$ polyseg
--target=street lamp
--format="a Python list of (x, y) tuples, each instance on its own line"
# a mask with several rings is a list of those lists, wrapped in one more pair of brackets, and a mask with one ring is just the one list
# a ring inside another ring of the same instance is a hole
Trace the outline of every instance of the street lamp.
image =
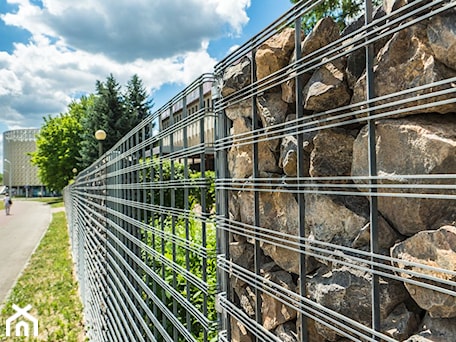
[(95, 132), (95, 137), (97, 141), (98, 139), (99, 151), (99, 156), (100, 158), (103, 153), (103, 151), (102, 140), (103, 142), (106, 138), (106, 133), (104, 130), (100, 129)]
[(9, 164), (9, 186), (8, 191), (10, 196), (12, 196), (12, 180), (11, 175), (12, 177), (12, 164), (9, 160), (5, 158), (5, 159), (3, 160)]

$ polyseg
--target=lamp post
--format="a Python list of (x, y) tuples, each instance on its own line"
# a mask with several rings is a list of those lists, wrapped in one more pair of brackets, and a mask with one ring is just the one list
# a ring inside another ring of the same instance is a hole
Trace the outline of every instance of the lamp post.
[(12, 196), (12, 176), (11, 178), (12, 174), (12, 164), (9, 160), (5, 158), (4, 161), (8, 163), (9, 165), (9, 186), (8, 191), (10, 196)]
[(104, 130), (100, 129), (95, 132), (95, 137), (97, 141), (98, 139), (99, 154), (99, 156), (100, 158), (103, 153), (103, 148), (102, 143), (106, 138), (106, 133)]

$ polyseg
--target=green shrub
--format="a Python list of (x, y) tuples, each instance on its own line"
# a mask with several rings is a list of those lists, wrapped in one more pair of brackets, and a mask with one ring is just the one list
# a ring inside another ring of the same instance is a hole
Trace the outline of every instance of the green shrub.
[[(215, 308), (216, 274), (216, 234), (214, 221), (207, 215), (202, 216), (197, 214), (197, 207), (209, 214), (214, 213), (215, 201), (215, 171), (195, 172), (185, 168), (184, 164), (155, 158), (143, 161), (151, 165), (142, 176), (141, 182), (153, 182), (160, 185), (159, 190), (151, 191), (146, 198), (155, 205), (159, 205), (162, 210), (153, 214), (150, 220), (150, 230), (143, 232), (143, 240), (158, 253), (205, 283), (209, 289), (206, 295), (201, 289), (191, 284), (183, 272), (177, 272), (158, 259), (143, 251), (142, 257), (145, 263), (158, 275), (163, 278), (199, 311), (207, 316), (210, 321), (216, 321), (217, 317)], [(148, 276), (144, 275), (145, 280), (155, 293), (178, 318), (181, 323), (188, 329), (197, 340), (203, 340), (205, 330), (178, 299), (174, 298)], [(189, 210), (194, 209), (190, 215), (165, 214), (163, 210), (170, 207)], [(217, 334), (215, 330), (208, 333), (208, 339), (216, 339)], [(172, 326), (168, 326), (168, 333), (172, 336)], [(187, 204), (184, 197), (188, 198)]]

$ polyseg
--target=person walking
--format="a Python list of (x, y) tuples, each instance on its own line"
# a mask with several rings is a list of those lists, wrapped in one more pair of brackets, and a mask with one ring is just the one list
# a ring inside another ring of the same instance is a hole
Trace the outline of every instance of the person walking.
[(6, 213), (6, 215), (10, 215), (10, 210), (12, 203), (12, 202), (11, 198), (10, 198), (8, 193), (7, 192), (4, 198), (4, 206)]

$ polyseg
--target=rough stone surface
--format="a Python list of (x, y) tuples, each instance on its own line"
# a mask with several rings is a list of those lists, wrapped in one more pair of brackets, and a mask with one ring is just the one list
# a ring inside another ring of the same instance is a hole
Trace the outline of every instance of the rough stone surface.
[(252, 342), (255, 340), (254, 339), (251, 334), (246, 328), (243, 324), (231, 317), (230, 319), (231, 321), (231, 340), (234, 342)]
[(326, 17), (319, 20), (311, 32), (304, 40), (301, 45), (302, 55), (307, 56), (320, 49), (335, 41), (340, 38), (340, 33), (339, 28), (336, 22), (330, 17)]
[(427, 29), (427, 34), (431, 48), (434, 54), (435, 58), (450, 68), (456, 70), (456, 11), (454, 8), (452, 11), (448, 11), (441, 15), (435, 16), (430, 19)]
[[(308, 277), (307, 284), (307, 293), (309, 297), (317, 303), (368, 326), (371, 324), (371, 278), (369, 274), (350, 268), (344, 266), (330, 271), (325, 271), (321, 269), (312, 277)], [(395, 307), (404, 301), (408, 296), (406, 290), (400, 282), (391, 280), (381, 279), (380, 284), (380, 301), (381, 305), (380, 310), (381, 318), (384, 319), (393, 311)], [(320, 323), (316, 322), (315, 324), (319, 334), (330, 341), (338, 341), (339, 337), (333, 329), (327, 327)]]
[(310, 232), (310, 238), (320, 241), (341, 244), (345, 246), (350, 246), (355, 238), (358, 236), (362, 228), (366, 225), (368, 221), (366, 213), (357, 213), (351, 210), (348, 206), (344, 205), (342, 201), (347, 199), (342, 199), (339, 201), (334, 201), (329, 195), (313, 194), (309, 194), (305, 196), (306, 208), (306, 225)]
[[(295, 130), (292, 125), (287, 125), (290, 129), (289, 134), (282, 138), (280, 149), (279, 167), (281, 167), (286, 175), (292, 177), (296, 177), (297, 173), (297, 156), (298, 152), (297, 143), (297, 139)], [(310, 154), (313, 149), (313, 139), (317, 132), (314, 131), (303, 133), (303, 152), (304, 156), (303, 160), (304, 164), (304, 176), (309, 176), (310, 158)], [(296, 115), (292, 114), (287, 116), (286, 121), (290, 121), (295, 119)]]
[(233, 262), (242, 267), (248, 270), (252, 270), (254, 263), (254, 250), (253, 245), (246, 242), (236, 241), (230, 243), (230, 256)]
[[(298, 156), (297, 139), (295, 136), (287, 136), (282, 139), (280, 150), (280, 154), (279, 165), (282, 168), (285, 175), (292, 177), (296, 177), (297, 173), (297, 160)], [(306, 169), (305, 176), (309, 176), (308, 171), (310, 163), (309, 164), (309, 159), (308, 157), (304, 159), (306, 163), (305, 168)]]
[[(454, 272), (456, 271), (456, 226), (445, 226), (435, 231), (423, 231), (416, 234), (410, 238), (394, 246), (391, 251), (392, 257), (409, 262), (413, 262)], [(443, 318), (452, 318), (456, 317), (456, 298), (453, 296), (422, 287), (414, 284), (404, 283), (411, 296), (421, 308), (427, 310), (432, 317)], [(398, 262), (398, 267), (405, 270), (409, 270), (440, 279), (456, 281), (456, 277), (446, 273), (405, 264)], [(401, 277), (420, 281), (420, 278), (404, 273), (400, 273)], [(439, 284), (435, 281), (425, 280), (425, 282), (433, 284)]]
[(332, 109), (343, 106), (350, 103), (351, 96), (347, 84), (345, 72), (346, 62), (340, 59), (338, 60), (327, 63), (315, 71), (303, 90), (304, 102), (304, 108), (307, 110), (316, 111), (318, 112)]
[[(296, 200), (292, 194), (279, 192), (270, 193), (266, 192), (260, 192), (259, 197), (260, 226), (279, 233), (283, 233), (289, 236), (284, 238), (293, 242), (298, 235), (298, 205)], [(298, 252), (277, 245), (277, 243), (269, 243), (262, 241), (261, 247), (266, 255), (270, 256), (282, 269), (295, 273), (299, 273), (299, 263)], [(242, 191), (238, 195), (240, 206), (240, 211), (241, 221), (247, 224), (254, 225), (254, 220), (253, 193), (248, 191)], [(263, 238), (267, 239), (268, 236), (272, 236), (271, 232), (266, 232)], [(287, 244), (281, 242), (282, 246)]]
[(222, 87), (221, 94), (225, 97), (241, 89), (247, 85), (251, 84), (251, 63), (249, 59), (245, 57), (238, 63), (232, 66), (228, 67), (225, 71), (223, 75)]
[(400, 303), (382, 322), (381, 327), (382, 332), (398, 341), (402, 341), (409, 337), (413, 332), (415, 332), (420, 322), (420, 318), (418, 314), (413, 312), (409, 311), (404, 303)]
[[(287, 103), (294, 103), (296, 100), (296, 87), (295, 89), (296, 82), (296, 78), (292, 78), (282, 83), (281, 84), (282, 96), (282, 100)], [(304, 85), (308, 82), (311, 77), (311, 73), (304, 73), (299, 75), (301, 83)], [(295, 63), (295, 57), (292, 57), (290, 64)], [(296, 73), (292, 73), (291, 76), (296, 76)]]
[[(345, 196), (305, 193), (305, 235), (309, 246), (316, 246), (318, 241), (354, 248), (358, 251), (337, 251), (331, 261), (325, 260), (321, 251), (313, 257), (306, 257), (307, 294), (309, 299), (367, 326), (371, 325), (371, 274), (343, 265), (341, 261), (362, 266), (355, 257), (370, 249), (369, 197), (362, 192), (369, 190), (367, 182), (368, 170), (368, 143), (367, 128), (356, 122), (337, 128), (322, 128), (329, 123), (340, 122), (329, 116), (342, 114), (350, 110), (333, 110), (352, 102), (356, 111), (366, 96), (365, 48), (353, 50), (344, 58), (327, 63), (323, 55), (330, 44), (341, 36), (337, 25), (330, 17), (321, 20), (301, 42), (303, 58), (300, 62), (307, 67), (323, 62), (321, 66), (299, 76), (304, 86), (304, 116), (314, 121), (316, 112), (323, 112), (311, 128), (321, 128), (305, 134), (303, 146), (298, 146), (294, 109), (296, 76), (293, 29), (285, 29), (260, 46), (255, 53), (258, 79), (264, 78), (280, 69), (292, 78), (279, 86), (257, 94), (258, 124), (265, 133), (258, 142), (260, 179), (273, 178), (286, 184), (287, 188), (277, 187), (274, 192), (255, 184), (259, 200), (259, 226), (257, 232), (246, 228), (255, 224), (254, 207), (252, 142), (252, 99), (237, 102), (231, 95), (251, 83), (251, 63), (247, 57), (224, 71), (221, 94), (231, 103), (224, 112), (232, 122), (233, 144), (228, 151), (228, 166), (231, 177), (245, 180), (243, 190), (229, 193), (229, 218), (246, 225), (243, 232), (233, 232), (230, 247), (231, 260), (241, 267), (253, 271), (253, 251), (254, 233), (260, 234), (260, 276), (292, 291), (296, 291), (300, 275), (299, 252), (296, 248), (299, 226), (298, 195), (292, 190), (296, 183), (298, 150), (303, 152), (305, 181), (318, 186), (319, 191), (332, 190), (335, 182), (348, 189), (355, 182), (359, 192)], [(406, 265), (400, 260), (456, 271), (456, 200), (421, 198), (420, 193), (436, 195), (455, 195), (456, 191), (443, 188), (456, 185), (456, 181), (448, 177), (436, 178), (440, 174), (455, 174), (456, 163), (456, 103), (435, 106), (434, 102), (453, 98), (455, 84), (450, 84), (419, 90), (413, 88), (456, 77), (456, 10), (451, 10), (377, 40), (374, 45), (374, 77), (375, 96), (382, 96), (412, 89), (410, 93), (376, 103), (392, 105), (389, 109), (378, 109), (372, 114), (380, 114), (390, 110), (402, 110), (383, 119), (376, 119), (375, 144), (379, 190), (378, 203), (379, 253), (396, 258), (397, 276), (410, 279), (405, 269), (436, 277), (437, 281), (423, 280), (433, 285), (444, 286), (438, 279), (455, 280), (445, 273)], [(381, 331), (397, 341), (456, 341), (456, 298), (382, 276), (380, 280)], [(298, 340), (302, 319), (291, 305), (286, 305), (269, 295), (261, 289), (263, 326), (282, 341), (293, 342)], [(230, 280), (239, 307), (251, 318), (255, 317), (256, 288), (233, 275)], [(331, 328), (306, 317), (310, 342), (349, 341)], [(396, 18), (399, 9), (413, 0), (384, 0), (385, 12), (375, 12), (376, 19), (395, 11), (387, 20)], [(252, 342), (254, 336), (233, 320), (233, 341)], [(363, 19), (358, 19), (342, 33), (347, 35), (363, 26)], [(426, 99), (424, 95), (441, 90), (453, 90), (450, 94)], [(344, 48), (351, 49), (357, 35), (346, 40)], [(314, 178), (345, 176), (334, 182)], [(277, 134), (276, 129), (288, 121), (292, 122)], [(397, 104), (392, 102), (414, 98), (413, 102)], [(435, 185), (441, 188), (423, 188), (422, 185)], [(382, 196), (393, 191), (397, 197)]]
[(235, 120), (242, 117), (247, 118), (251, 118), (252, 116), (252, 101), (250, 100), (245, 100), (228, 106), (225, 110), (225, 115), (231, 120)]
[(298, 342), (298, 339), (296, 331), (296, 324), (295, 324), (291, 322), (286, 323), (278, 326), (275, 330), (275, 334), (281, 341), (286, 342)]
[[(327, 17), (319, 20), (316, 25), (308, 36), (307, 35), (301, 44), (301, 51), (302, 57), (310, 55), (308, 59), (305, 60), (304, 63), (316, 57), (310, 54), (326, 46), (340, 37), (340, 34), (338, 26), (331, 17)], [(281, 85), (282, 89), (282, 99), (288, 103), (292, 103), (296, 101), (295, 86), (295, 79), (293, 78)], [(311, 77), (311, 73), (305, 73), (300, 75), (303, 85), (307, 84)], [(291, 64), (295, 62), (295, 52), (288, 63)], [(317, 88), (316, 84), (313, 88)], [(324, 71), (320, 72), (324, 74)]]
[[(394, 176), (411, 175), (450, 174), (456, 170), (456, 117), (433, 115), (394, 120), (387, 120), (379, 121), (376, 127), (376, 150), (378, 174), (385, 178), (380, 180), (378, 184), (401, 184), (405, 186), (417, 183), (417, 187), (406, 189), (395, 189), (381, 188), (378, 192), (422, 193), (423, 189), (418, 188), (418, 184), (455, 184), (455, 180), (444, 180), (393, 178)], [(452, 220), (456, 212), (456, 200), (446, 200), (444, 206), (441, 199), (432, 199), (397, 197), (387, 197), (379, 196), (378, 201), (378, 207), (383, 216), (402, 234), (409, 236), (419, 231), (438, 228), (443, 223)], [(352, 172), (353, 176), (368, 176), (368, 129), (364, 127), (354, 142)], [(440, 193), (455, 194), (455, 190), (431, 190), (436, 194)]]
[(428, 315), (426, 315), (424, 319), (420, 325), (418, 333), (412, 336), (404, 342), (445, 342), (456, 341), (456, 318), (448, 319), (443, 319), (433, 318)]
[[(314, 194), (309, 194), (305, 196), (306, 227), (310, 239), (315, 240), (340, 244), (350, 246), (368, 221), (365, 209), (357, 213), (351, 210), (349, 205), (343, 201), (351, 200), (346, 198), (334, 200), (330, 196)], [(298, 236), (298, 220), (299, 214), (297, 201), (291, 193), (276, 193), (260, 192), (259, 197), (260, 226), (278, 232), (282, 239), (289, 240), (289, 244), (282, 242), (278, 245), (273, 239), (270, 243), (263, 241), (260, 244), (265, 254), (269, 256), (283, 269), (293, 273), (299, 274), (299, 262), (298, 251), (292, 249), (297, 247), (293, 244)], [(254, 224), (253, 193), (248, 191), (242, 191), (238, 195), (241, 222), (248, 224)], [(319, 266), (309, 257), (307, 267), (309, 272)], [(358, 202), (362, 200), (361, 197), (353, 199)], [(268, 240), (269, 231), (263, 238)], [(327, 261), (316, 259), (324, 264)], [(362, 207), (366, 207), (366, 203), (363, 203)], [(359, 203), (356, 208), (360, 210)], [(281, 234), (286, 234), (285, 238)]]
[[(313, 149), (310, 158), (310, 170), (309, 172), (312, 177), (323, 177), (346, 176), (351, 176), (351, 165), (354, 137), (348, 132), (344, 130), (338, 130), (326, 129), (318, 132), (313, 139)], [(336, 182), (334, 181), (323, 181), (326, 182)]]
[[(428, 38), (425, 24), (417, 24), (394, 34), (390, 41), (382, 48), (377, 56), (374, 66), (374, 84), (376, 96), (382, 96), (440, 81), (456, 76), (456, 71), (449, 68), (435, 58)], [(456, 102), (443, 105), (428, 105), (438, 101), (452, 98), (455, 94), (441, 95), (437, 97), (425, 98), (421, 97), (427, 93), (453, 88), (450, 84), (413, 91), (406, 94), (394, 97), (394, 101), (409, 99), (414, 100), (405, 104), (395, 105), (377, 112), (389, 110), (404, 109), (424, 104), (429, 106), (410, 110), (395, 114), (394, 117), (406, 116), (415, 114), (436, 112), (442, 114), (456, 112)], [(366, 78), (364, 74), (357, 82), (354, 88), (351, 103), (355, 104), (366, 100)], [(378, 101), (376, 105), (391, 103), (391, 99)]]
[[(399, 234), (395, 231), (381, 215), (379, 215), (378, 220), (378, 244), (381, 249), (389, 250), (400, 238)], [(371, 225), (369, 221), (361, 230), (358, 235), (354, 240), (352, 244), (352, 248), (361, 248), (370, 246), (370, 227)]]
[(274, 35), (259, 47), (255, 55), (255, 58), (257, 70), (257, 79), (259, 80), (287, 66), (294, 48), (294, 41), (295, 33), (293, 28), (286, 28), (278, 34)]
[[(282, 126), (277, 126), (285, 122), (286, 115), (288, 107), (287, 103), (282, 100), (280, 93), (267, 93), (257, 98), (258, 112), (259, 115), (266, 133), (273, 132), (275, 125), (276, 127), (275, 130), (283, 128)], [(274, 139), (267, 141), (272, 151), (278, 151), (280, 144), (280, 139)], [(274, 136), (274, 133), (272, 133), (267, 135), (267, 138), (270, 138)]]
[[(290, 306), (284, 304), (266, 293), (262, 293), (262, 309), (263, 327), (268, 330), (272, 330), (281, 325), (296, 318), (296, 311)], [(277, 272), (268, 272), (264, 275), (264, 279), (279, 284), (282, 288), (295, 293), (296, 287), (289, 272), (283, 271), (279, 271)]]
[[(253, 148), (251, 136), (252, 125), (249, 119), (245, 118), (238, 118), (233, 121), (233, 135), (243, 134), (242, 136), (237, 138), (228, 153), (228, 167), (231, 177), (236, 178), (249, 178), (253, 173)], [(280, 170), (277, 164), (277, 157), (275, 153), (271, 151), (267, 142), (263, 141), (258, 143), (258, 157), (259, 161), (258, 165), (259, 171), (278, 173)]]
[(249, 286), (247, 286), (237, 279), (233, 279), (232, 284), (235, 291), (238, 296), (240, 305), (245, 312), (251, 317), (255, 317), (255, 299), (256, 297), (253, 289)]

